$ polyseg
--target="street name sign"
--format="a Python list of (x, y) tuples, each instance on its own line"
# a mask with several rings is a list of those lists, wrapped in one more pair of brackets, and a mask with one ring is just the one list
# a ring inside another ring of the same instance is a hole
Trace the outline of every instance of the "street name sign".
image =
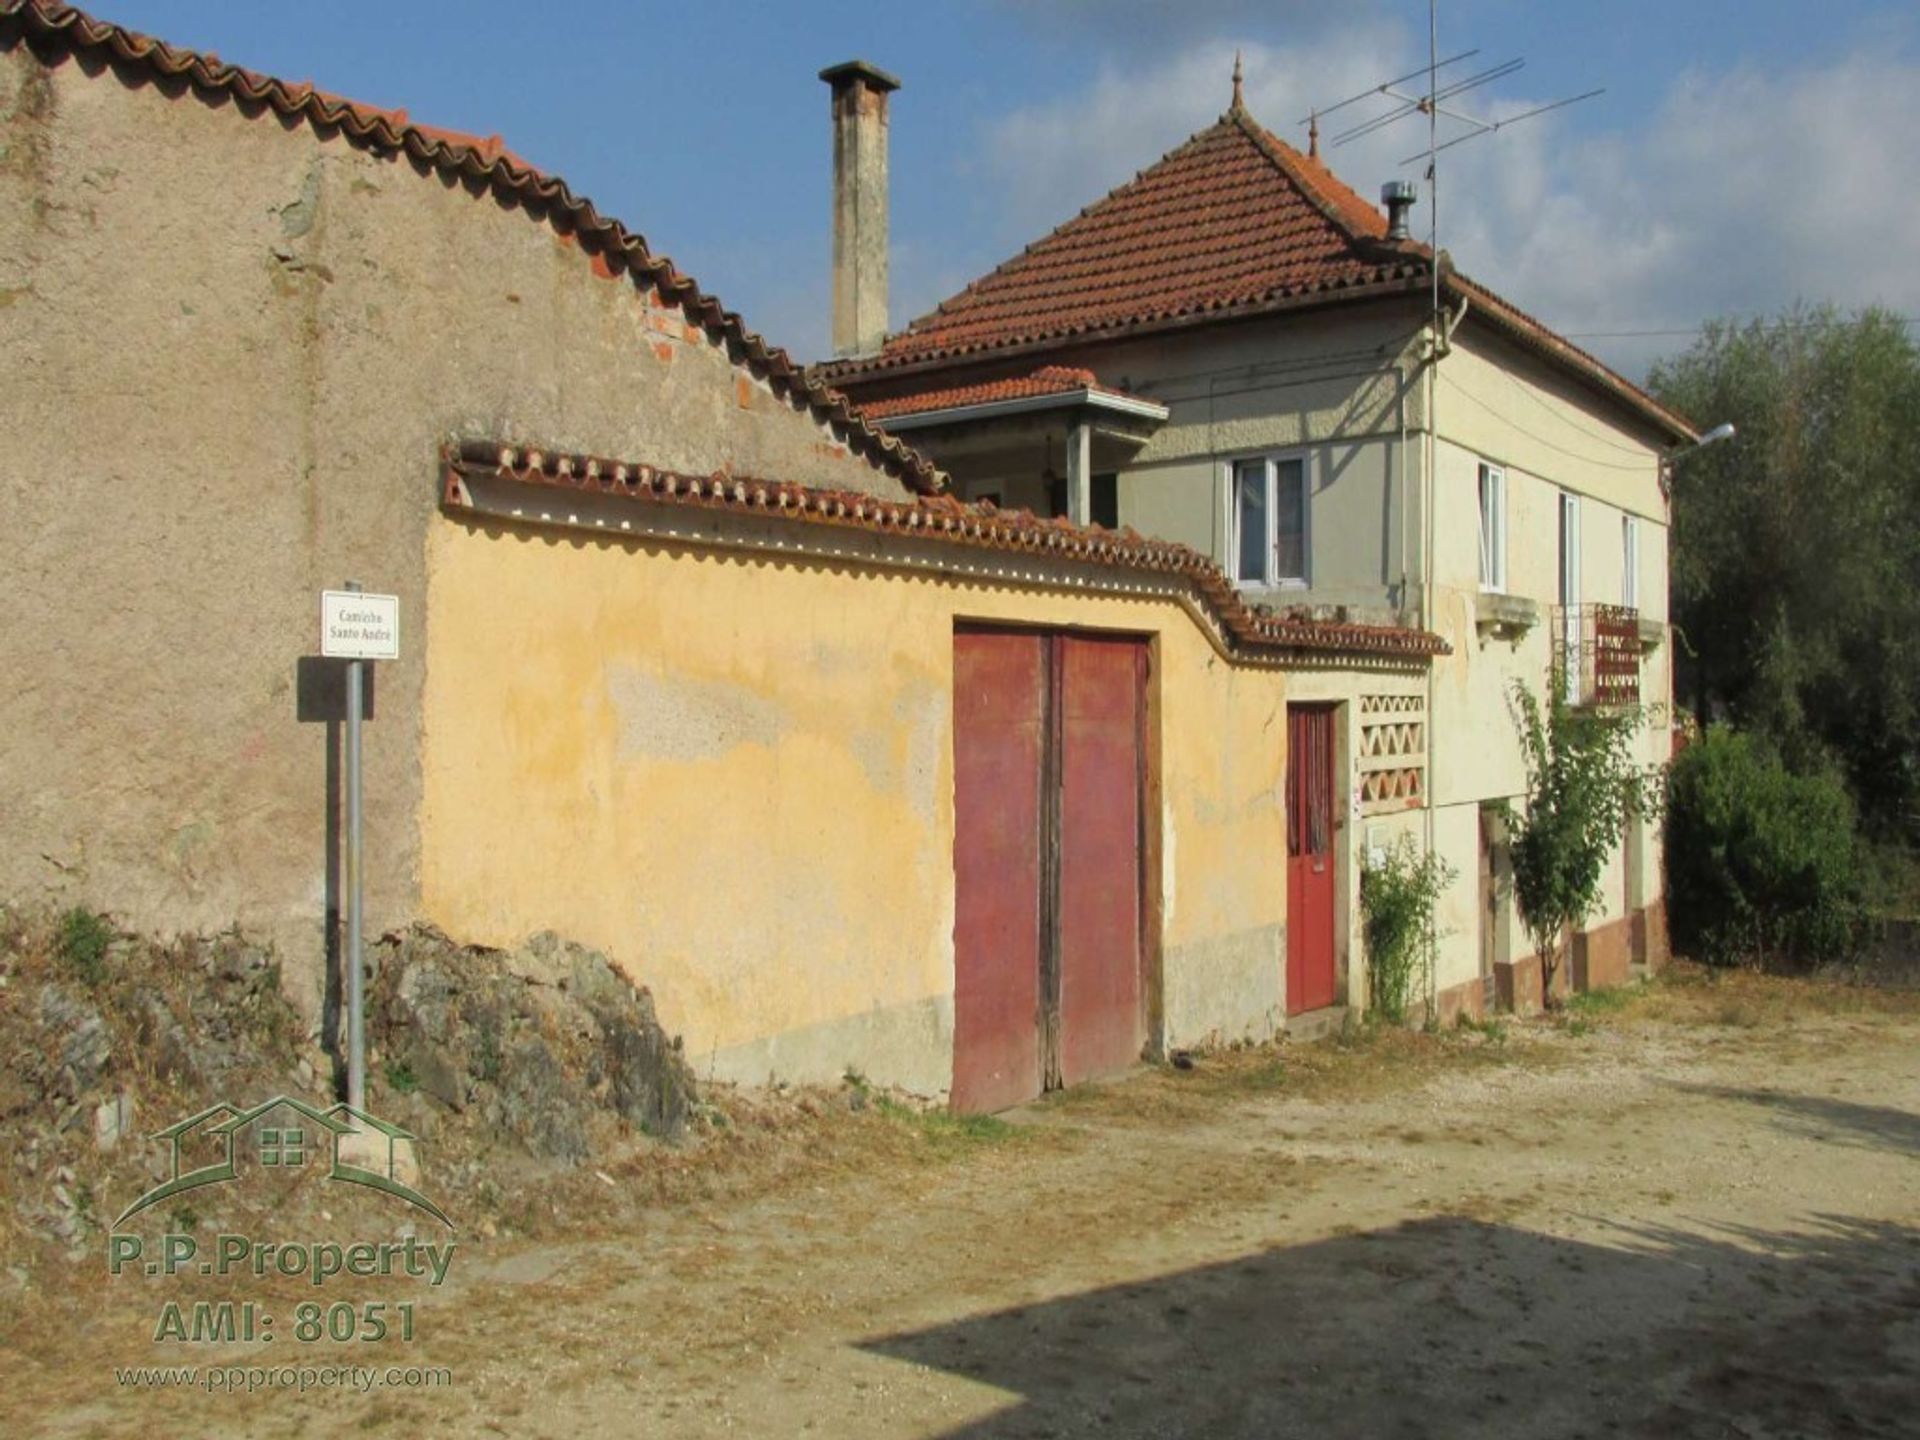
[(322, 591), (321, 654), (327, 657), (372, 660), (397, 660), (399, 656), (399, 600), (397, 596), (345, 591)]

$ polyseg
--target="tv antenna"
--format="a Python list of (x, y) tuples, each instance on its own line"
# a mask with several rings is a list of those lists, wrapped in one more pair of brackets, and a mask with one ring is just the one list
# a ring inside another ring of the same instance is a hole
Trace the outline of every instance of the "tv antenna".
[[(1439, 217), (1437, 156), (1442, 152), (1529, 119), (1576, 104), (1604, 93), (1602, 88), (1560, 99), (1499, 119), (1481, 119), (1450, 103), (1460, 96), (1517, 73), (1526, 62), (1519, 57), (1464, 73), (1457, 70), (1443, 82), (1440, 74), (1481, 55), (1477, 47), (1440, 59), (1438, 41), (1438, 0), (1429, 0), (1429, 58), (1426, 66), (1367, 89), (1327, 107), (1314, 110), (1301, 123), (1309, 128), (1309, 153), (1318, 156), (1320, 120), (1366, 101), (1384, 98), (1392, 103), (1385, 109), (1349, 124), (1328, 142), (1334, 148), (1389, 128), (1405, 119), (1424, 115), (1427, 122), (1427, 147), (1399, 162), (1402, 166), (1425, 162), (1424, 174), (1429, 184), (1429, 242), (1433, 255), (1433, 308), (1436, 325), (1439, 317)], [(1441, 141), (1439, 127), (1442, 116), (1465, 130)], [(1408, 85), (1425, 77), (1425, 93), (1407, 90)]]

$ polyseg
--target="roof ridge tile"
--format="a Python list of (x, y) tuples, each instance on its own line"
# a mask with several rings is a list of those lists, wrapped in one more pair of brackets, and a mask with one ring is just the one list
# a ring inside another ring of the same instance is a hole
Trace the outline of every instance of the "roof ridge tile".
[(1064, 560), (1180, 575), (1190, 584), (1230, 647), (1255, 655), (1306, 651), (1374, 655), (1411, 664), (1452, 651), (1440, 636), (1413, 628), (1273, 615), (1255, 610), (1214, 562), (1185, 544), (1143, 537), (1130, 529), (1115, 530), (960, 501), (949, 493), (898, 501), (857, 492), (822, 489), (718, 471), (703, 477), (640, 463), (552, 452), (536, 447), (480, 439), (449, 447), (444, 456), (443, 506), (459, 512), (475, 508), (463, 482), (470, 478), (496, 477), (548, 488), (592, 492), (673, 505), (762, 513), (792, 521), (883, 533), (919, 531), (932, 539), (998, 550), (1045, 549)]

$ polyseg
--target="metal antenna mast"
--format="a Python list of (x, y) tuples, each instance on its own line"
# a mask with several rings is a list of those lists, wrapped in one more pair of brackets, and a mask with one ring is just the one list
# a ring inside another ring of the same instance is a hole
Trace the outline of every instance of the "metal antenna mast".
[[(1432, 305), (1435, 326), (1440, 322), (1438, 154), (1468, 141), (1496, 133), (1503, 128), (1600, 95), (1602, 88), (1550, 102), (1502, 119), (1483, 120), (1449, 103), (1457, 97), (1522, 70), (1526, 61), (1515, 57), (1440, 84), (1439, 73), (1481, 54), (1477, 47), (1441, 59), (1438, 44), (1438, 0), (1429, 0), (1429, 56), (1427, 65), (1312, 112), (1304, 121), (1316, 146), (1320, 120), (1364, 101), (1384, 97), (1393, 102), (1388, 108), (1350, 124), (1330, 139), (1329, 144), (1336, 147), (1388, 128), (1403, 119), (1422, 114), (1427, 120), (1427, 145), (1423, 150), (1398, 162), (1405, 166), (1425, 161), (1424, 173), (1429, 185), (1429, 242), (1435, 261), (1432, 270)], [(1442, 116), (1465, 129), (1442, 142), (1439, 125)], [(1407, 84), (1424, 76), (1427, 82), (1424, 93), (1407, 91)]]
[[(1393, 103), (1388, 108), (1350, 124), (1331, 139), (1335, 147), (1386, 129), (1409, 116), (1424, 115), (1428, 124), (1425, 150), (1400, 162), (1403, 166), (1423, 160), (1429, 188), (1430, 306), (1431, 347), (1424, 368), (1426, 388), (1423, 449), (1423, 511), (1420, 615), (1423, 626), (1434, 629), (1435, 524), (1437, 437), (1437, 369), (1450, 341), (1441, 304), (1441, 260), (1437, 159), (1438, 153), (1516, 123), (1599, 95), (1600, 89), (1549, 103), (1503, 119), (1482, 120), (1452, 104), (1457, 97), (1520, 71), (1525, 61), (1517, 58), (1464, 74), (1451, 69), (1480, 54), (1473, 48), (1441, 59), (1438, 41), (1438, 0), (1428, 0), (1428, 59), (1425, 66), (1313, 112), (1302, 123), (1309, 128), (1309, 153), (1317, 156), (1320, 119), (1381, 96)], [(1434, 853), (1436, 841), (1434, 811), (1430, 803), (1424, 808), (1423, 829), (1427, 853)], [(1401, 181), (1386, 198), (1392, 215), (1404, 215), (1396, 202), (1413, 198)], [(1429, 727), (1426, 763), (1431, 776), (1437, 763), (1438, 736)], [(1428, 667), (1426, 682), (1428, 715), (1433, 713), (1436, 683), (1434, 667)], [(1439, 123), (1443, 116), (1465, 129), (1442, 142)], [(1425, 75), (1424, 93), (1410, 92), (1404, 87)], [(1403, 516), (1407, 505), (1404, 452), (1401, 463)], [(1460, 76), (1441, 85), (1442, 70)], [(1402, 593), (1408, 580), (1403, 546)]]

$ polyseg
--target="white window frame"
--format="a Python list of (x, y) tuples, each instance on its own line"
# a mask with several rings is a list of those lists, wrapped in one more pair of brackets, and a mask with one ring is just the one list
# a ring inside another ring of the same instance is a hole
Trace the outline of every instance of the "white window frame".
[(1564, 685), (1567, 704), (1578, 704), (1580, 697), (1581, 673), (1580, 643), (1581, 565), (1581, 515), (1580, 496), (1562, 490), (1558, 503), (1559, 539), (1559, 558), (1558, 593), (1562, 609), (1563, 643), (1565, 648)]
[[(1312, 465), (1310, 451), (1285, 451), (1234, 456), (1225, 460), (1222, 485), (1225, 497), (1226, 568), (1239, 589), (1304, 590), (1311, 588), (1312, 556)], [(1263, 464), (1265, 505), (1264, 568), (1259, 578), (1242, 576), (1239, 498), (1239, 473), (1242, 465)], [(1278, 480), (1281, 466), (1296, 462), (1300, 468), (1299, 512), (1302, 541), (1302, 575), (1295, 576), (1276, 575), (1279, 508)]]
[(1628, 514), (1622, 516), (1622, 561), (1621, 602), (1624, 607), (1639, 610), (1639, 517)]
[[(1502, 594), (1507, 591), (1507, 499), (1506, 470), (1501, 466), (1483, 460), (1478, 466), (1477, 525), (1480, 590), (1485, 593)], [(1493, 503), (1489, 512), (1489, 496)]]

